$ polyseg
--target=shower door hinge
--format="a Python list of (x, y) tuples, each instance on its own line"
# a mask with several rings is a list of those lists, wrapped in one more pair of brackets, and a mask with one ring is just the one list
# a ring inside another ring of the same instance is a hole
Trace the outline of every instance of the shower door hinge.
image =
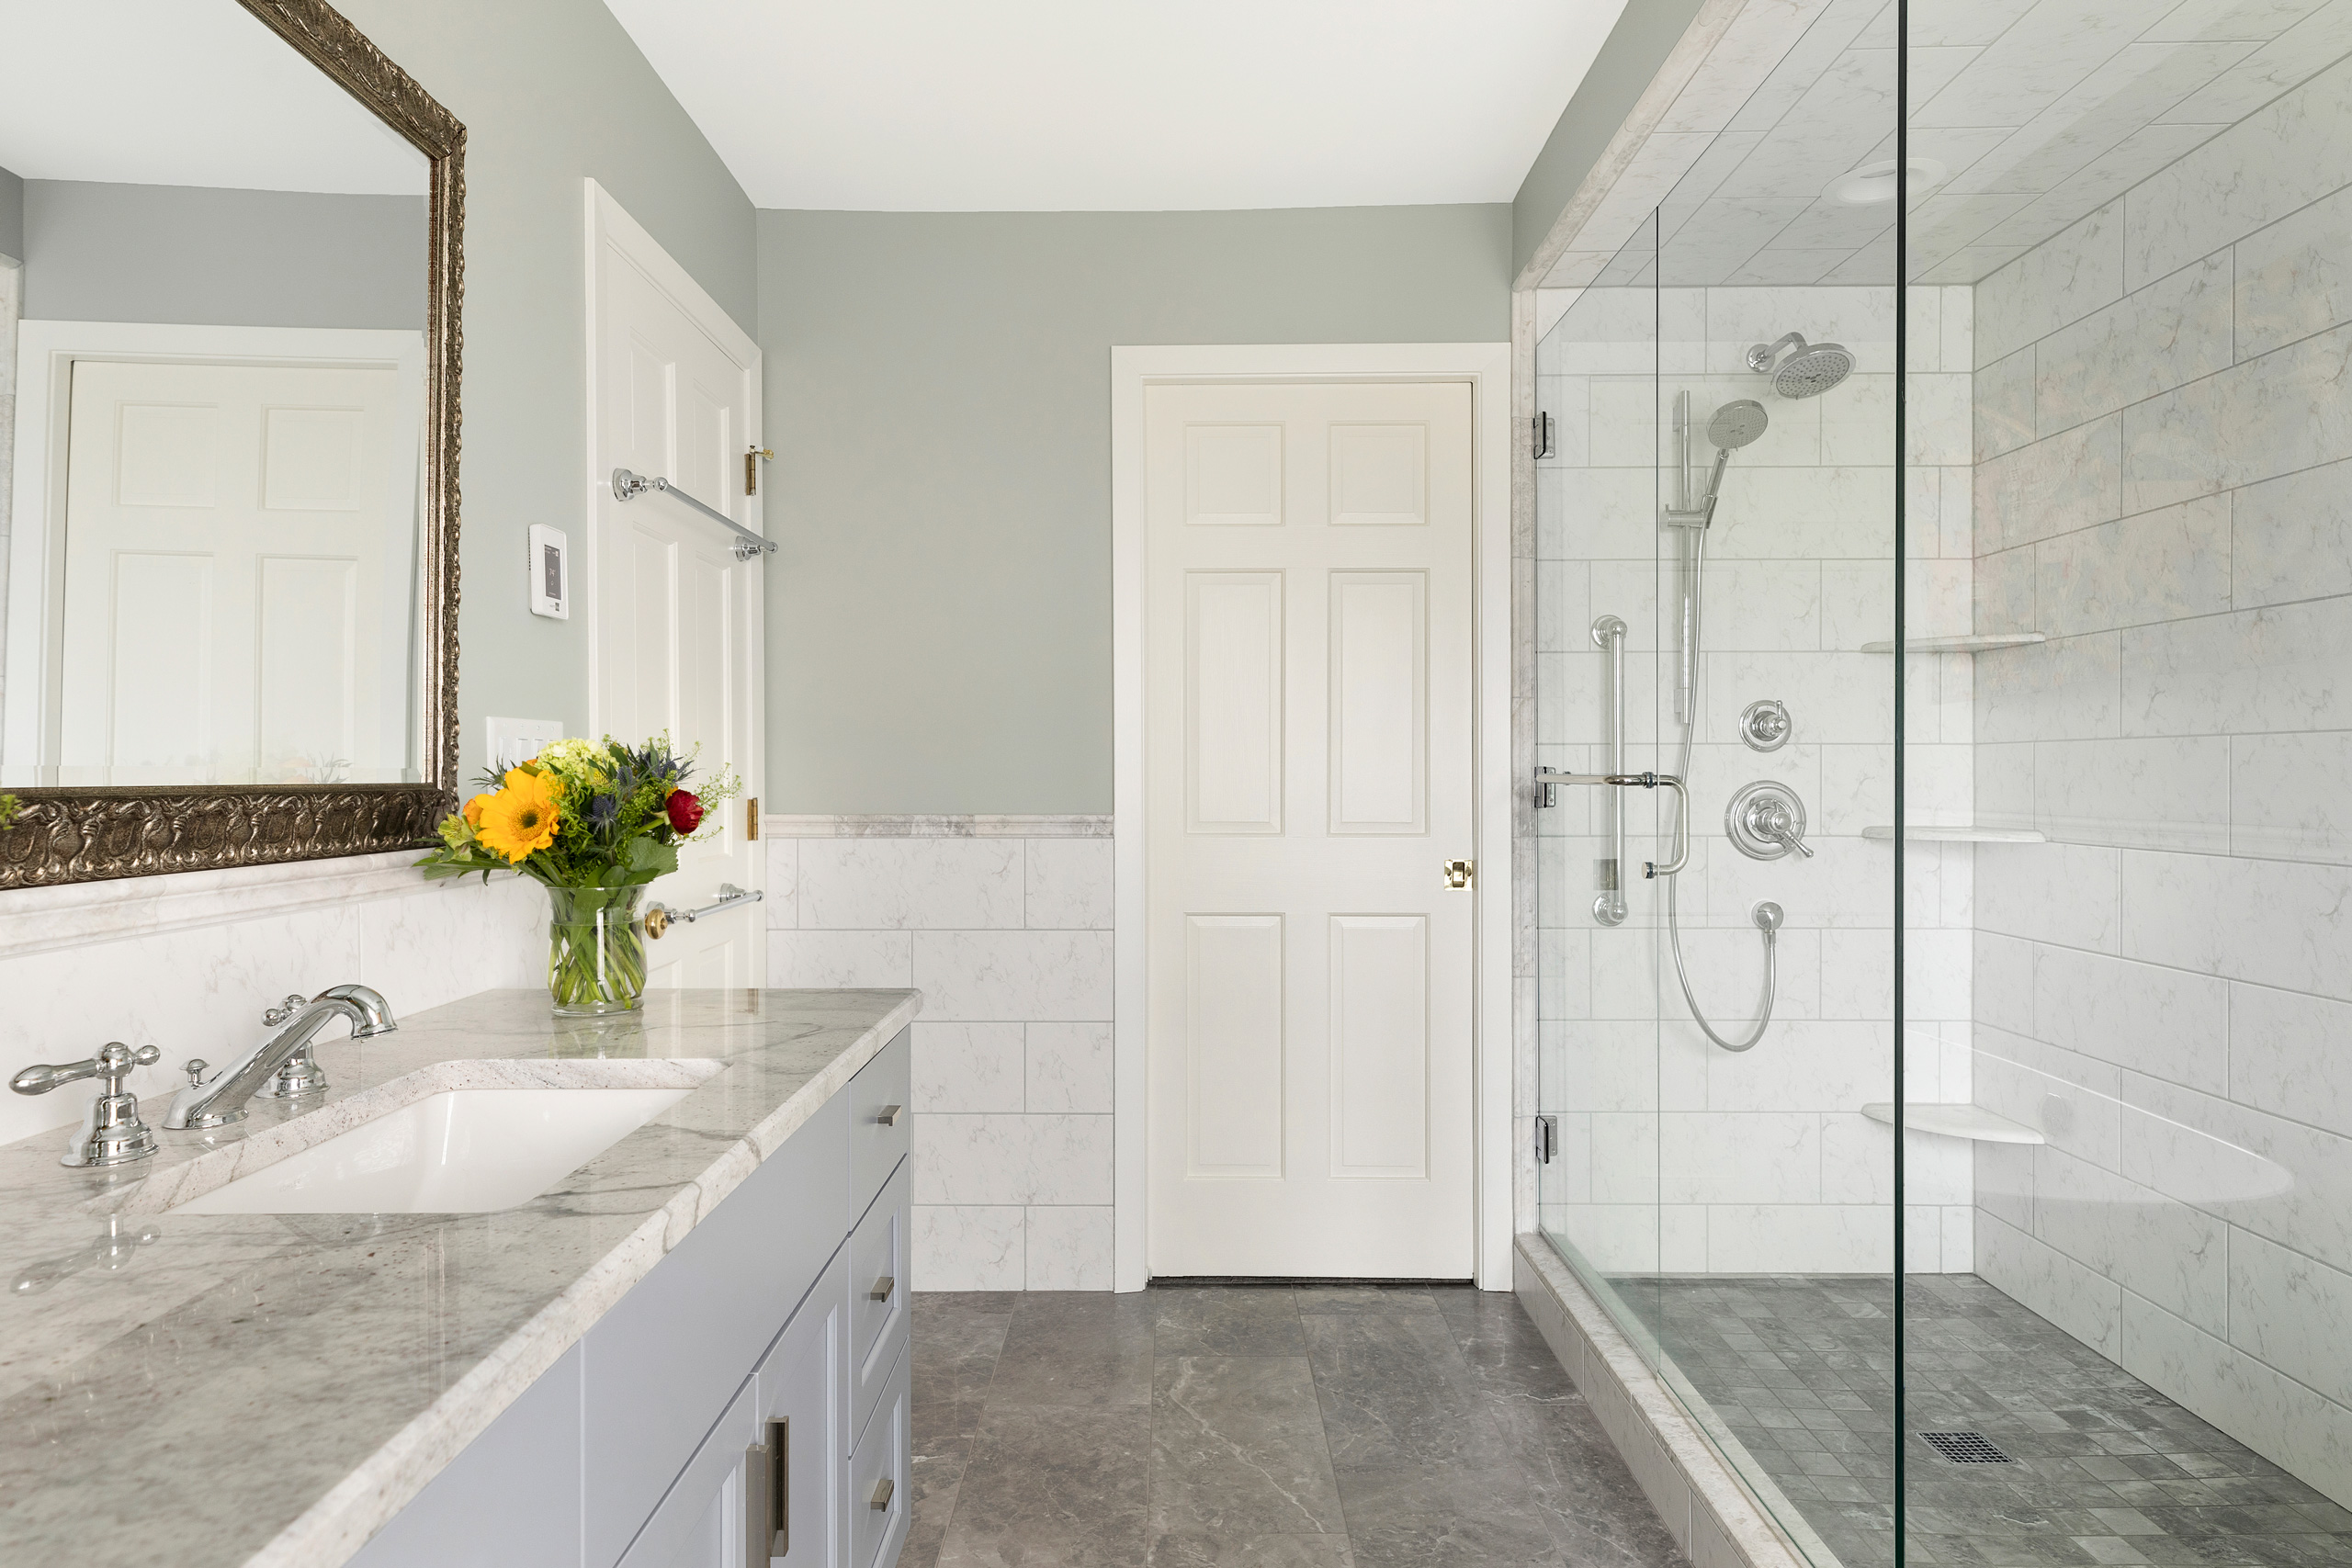
[(1534, 1154), (1539, 1164), (1552, 1163), (1557, 1152), (1557, 1116), (1545, 1114), (1535, 1117), (1534, 1140)]
[(1543, 460), (1553, 457), (1552, 423), (1548, 412), (1541, 412), (1531, 421), (1532, 457), (1536, 460)]

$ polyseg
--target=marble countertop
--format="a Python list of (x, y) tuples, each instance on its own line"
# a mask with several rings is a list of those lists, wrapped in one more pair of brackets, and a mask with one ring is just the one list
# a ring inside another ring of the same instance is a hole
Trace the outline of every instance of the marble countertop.
[[(0, 1276), (12, 1281), (0, 1337), (0, 1562), (188, 1567), (332, 1568), (409, 1500), (920, 1010), (916, 991), (654, 991), (641, 1015), (586, 1022), (552, 1018), (544, 990), (492, 991), (401, 1019), (398, 1033), (317, 1047), (333, 1086), (323, 1100), (290, 1107), (255, 1099), (248, 1120), (209, 1134), (162, 1132), (155, 1158), (104, 1174), (61, 1167), (65, 1130), (0, 1147)], [(222, 1179), (272, 1141), (311, 1141), (286, 1124), (299, 1114), (349, 1126), (429, 1067), (433, 1086), (599, 1082), (695, 1085), (692, 1093), (536, 1200), (500, 1213), (458, 1215), (189, 1215), (164, 1211)], [(149, 1100), (141, 1112), (158, 1127), (168, 1100)]]

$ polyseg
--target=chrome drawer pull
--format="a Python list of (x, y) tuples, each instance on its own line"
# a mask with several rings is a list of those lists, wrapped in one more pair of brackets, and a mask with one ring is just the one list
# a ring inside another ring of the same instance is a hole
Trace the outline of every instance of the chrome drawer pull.
[(870, 1299), (877, 1303), (889, 1301), (895, 1290), (895, 1279), (890, 1276), (882, 1276), (877, 1279), (869, 1292)]
[(893, 1481), (888, 1476), (879, 1481), (871, 1499), (871, 1507), (876, 1511), (887, 1511), (890, 1505), (894, 1490)]
[(896, 1104), (891, 1104), (885, 1107), (876, 1114), (875, 1120), (877, 1124), (895, 1127), (899, 1122), (902, 1114), (902, 1106)]

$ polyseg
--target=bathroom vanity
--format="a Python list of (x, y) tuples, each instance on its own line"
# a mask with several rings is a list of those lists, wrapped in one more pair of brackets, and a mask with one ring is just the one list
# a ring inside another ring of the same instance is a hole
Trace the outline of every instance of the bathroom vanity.
[[(0, 1559), (92, 1566), (551, 1564), (640, 1568), (890, 1568), (909, 1519), (908, 1032), (918, 993), (735, 990), (650, 992), (642, 1015), (585, 1023), (550, 1018), (543, 991), (492, 991), (401, 1019), (397, 1032), (316, 1047), (330, 1089), (303, 1102), (254, 1102), (248, 1120), (205, 1133), (160, 1131), (157, 1156), (107, 1172), (61, 1167), (63, 1131), (0, 1148), (0, 1267), (13, 1280), (0, 1387)], [(459, 1180), (408, 1200), (371, 1188), (383, 1208), (497, 1201), (501, 1169), (531, 1154), (529, 1122), (612, 1089), (628, 1091), (629, 1130), (533, 1198), (477, 1213), (334, 1213), (356, 1182), (413, 1156), (421, 1134), (396, 1130), (436, 1104), (503, 1105)]]

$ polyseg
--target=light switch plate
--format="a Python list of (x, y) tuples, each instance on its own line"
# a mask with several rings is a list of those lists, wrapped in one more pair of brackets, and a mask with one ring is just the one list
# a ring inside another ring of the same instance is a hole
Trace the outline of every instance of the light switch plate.
[(564, 728), (560, 720), (489, 716), (484, 719), (487, 732), (487, 762), (492, 769), (502, 773), (517, 763), (534, 758), (545, 744), (564, 738)]
[(532, 525), (528, 530), (530, 558), (530, 610), (533, 615), (551, 618), (569, 619), (571, 604), (568, 537), (562, 530), (541, 525)]

